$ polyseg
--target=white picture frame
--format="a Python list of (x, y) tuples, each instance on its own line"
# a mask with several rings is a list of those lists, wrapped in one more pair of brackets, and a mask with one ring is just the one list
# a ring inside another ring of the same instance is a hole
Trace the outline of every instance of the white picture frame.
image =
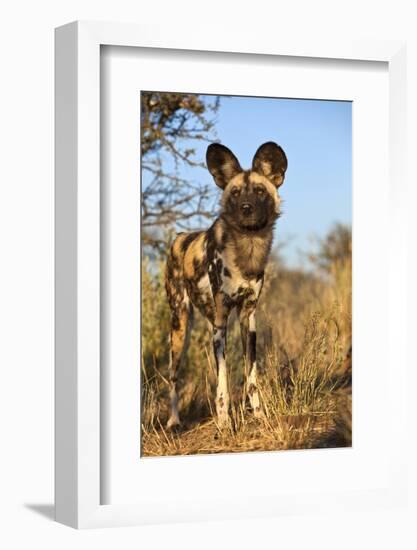
[[(245, 506), (240, 506), (239, 499), (229, 495), (229, 513), (225, 513), (220, 503), (215, 514), (210, 506), (189, 517), (174, 495), (156, 495), (164, 504), (163, 510), (150, 501), (146, 509), (133, 504), (101, 504), (101, 459), (100, 342), (100, 49), (102, 45), (189, 50), (343, 60), (382, 61), (388, 63), (389, 76), (390, 174), (390, 192), (395, 206), (390, 217), (392, 239), (389, 244), (392, 270), (389, 288), (403, 288), (389, 304), (390, 316), (405, 324), (405, 252), (398, 244), (404, 235), (405, 190), (404, 157), (406, 148), (405, 137), (405, 44), (400, 42), (377, 41), (349, 42), (304, 41), (280, 42), (279, 38), (236, 31), (213, 35), (209, 30), (199, 29), (185, 36), (176, 34), (173, 29), (110, 23), (75, 22), (56, 29), (56, 376), (56, 520), (76, 528), (128, 525), (192, 519), (246, 516)], [(405, 409), (396, 406), (395, 451), (389, 455), (389, 473), (384, 490), (368, 489), (356, 493), (342, 492), (336, 495), (311, 493), (288, 495), (285, 500), (271, 503), (268, 514), (275, 514), (341, 507), (396, 506), (405, 500), (406, 480), (403, 466), (405, 462), (402, 427)], [(405, 332), (396, 331), (396, 404), (401, 403), (406, 381)]]

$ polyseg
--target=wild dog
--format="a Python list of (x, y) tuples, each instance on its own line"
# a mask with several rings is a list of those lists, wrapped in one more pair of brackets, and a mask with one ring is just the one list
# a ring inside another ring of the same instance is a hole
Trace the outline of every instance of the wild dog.
[(215, 402), (218, 424), (222, 428), (230, 425), (229, 408), (230, 403), (226, 359), (226, 337), (228, 317), (233, 309), (237, 309), (244, 355), (247, 368), (247, 391), (252, 411), (256, 417), (262, 416), (257, 384), (255, 312), (263, 284), (264, 273), (272, 243), (274, 225), (280, 214), (280, 198), (277, 191), (283, 182), (287, 168), (287, 158), (282, 148), (274, 142), (267, 142), (260, 146), (256, 152), (250, 170), (243, 170), (234, 154), (226, 147), (220, 144), (209, 144), (206, 156), (207, 168), (222, 191), (220, 215), (208, 230), (178, 234), (170, 250), (166, 266), (165, 285), (171, 313), (170, 350), (169, 372), (170, 414), (167, 427), (172, 428), (180, 425), (177, 388), (177, 371), (183, 356), (191, 327), (194, 307), (198, 309), (209, 322), (212, 328), (213, 348), (217, 371), (217, 389)]

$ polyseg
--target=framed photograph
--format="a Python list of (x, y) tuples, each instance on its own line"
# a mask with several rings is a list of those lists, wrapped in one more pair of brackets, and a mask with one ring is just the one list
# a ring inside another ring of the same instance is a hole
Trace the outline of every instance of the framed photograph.
[(320, 510), (400, 506), (406, 495), (403, 400), (406, 385), (405, 328), (405, 261), (403, 243), (405, 120), (405, 45), (383, 41), (341, 43), (293, 42), (237, 33), (182, 35), (133, 25), (76, 22), (56, 29), (56, 519), (75, 528), (275, 515)]

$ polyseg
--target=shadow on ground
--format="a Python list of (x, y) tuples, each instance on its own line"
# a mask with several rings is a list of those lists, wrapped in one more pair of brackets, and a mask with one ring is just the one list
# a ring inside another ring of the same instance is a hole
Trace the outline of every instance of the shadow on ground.
[(26, 503), (24, 506), (28, 509), (50, 520), (55, 521), (55, 508), (53, 504), (30, 504)]

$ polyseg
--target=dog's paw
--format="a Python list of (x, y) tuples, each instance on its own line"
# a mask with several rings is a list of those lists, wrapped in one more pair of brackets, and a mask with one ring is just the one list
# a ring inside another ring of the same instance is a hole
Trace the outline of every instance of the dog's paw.
[(180, 421), (178, 417), (170, 417), (166, 425), (166, 429), (172, 432), (176, 433), (180, 431), (181, 427)]
[(218, 416), (216, 425), (217, 427), (217, 431), (215, 437), (217, 439), (225, 435), (227, 435), (233, 433), (233, 424), (231, 418), (227, 415), (221, 415), (223, 416)]
[(257, 419), (263, 419), (265, 418), (265, 414), (261, 407), (258, 405), (253, 408), (253, 416)]

